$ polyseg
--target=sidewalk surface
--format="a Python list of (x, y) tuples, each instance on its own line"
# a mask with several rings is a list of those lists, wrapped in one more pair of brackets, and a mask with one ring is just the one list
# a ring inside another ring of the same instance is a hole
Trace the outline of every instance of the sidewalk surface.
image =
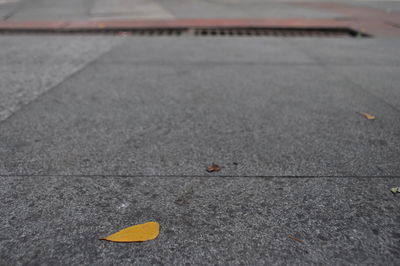
[[(59, 35), (0, 35), (0, 218), (0, 265), (180, 265), (184, 264), (259, 265), (267, 264), (290, 265), (326, 264), (331, 265), (397, 265), (400, 254), (400, 194), (391, 194), (390, 188), (400, 186), (400, 38), (396, 36), (400, 2), (348, 2), (354, 9), (342, 9), (343, 2), (316, 1), (308, 3), (228, 0), (216, 1), (122, 1), (114, 5), (107, 1), (31, 1), (0, 1), (0, 15), (4, 22), (69, 20), (76, 21), (201, 18), (235, 18), (352, 19), (372, 22), (366, 30), (386, 33), (372, 38), (180, 37), (159, 37)], [(120, 244), (98, 240), (125, 227), (155, 220), (161, 224), (160, 237), (149, 242)], [(221, 172), (208, 173), (205, 167), (213, 163), (221, 165)], [(361, 112), (375, 115), (375, 120), (366, 119)], [(294, 241), (289, 234), (304, 242)], [(389, 28), (392, 35), (384, 37)]]

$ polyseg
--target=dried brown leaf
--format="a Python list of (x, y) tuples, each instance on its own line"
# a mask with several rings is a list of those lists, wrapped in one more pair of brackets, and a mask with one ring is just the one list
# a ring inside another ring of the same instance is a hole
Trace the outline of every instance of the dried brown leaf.
[(295, 241), (302, 243), (304, 243), (304, 241), (295, 237), (291, 235), (288, 235), (289, 238)]
[(220, 167), (219, 166), (215, 164), (212, 164), (208, 166), (207, 169), (208, 172), (215, 172), (220, 171)]

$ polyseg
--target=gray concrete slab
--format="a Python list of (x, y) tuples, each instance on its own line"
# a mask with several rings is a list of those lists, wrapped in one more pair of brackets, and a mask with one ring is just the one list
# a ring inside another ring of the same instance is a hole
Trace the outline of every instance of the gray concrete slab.
[(23, 106), (33, 100), (40, 95), (58, 84), (72, 74), (81, 69), (119, 43), (121, 38), (110, 38), (102, 36), (78, 36), (51, 36), (0, 36), (0, 121), (4, 120), (17, 111)]
[(6, 19), (11, 20), (63, 20), (108, 19), (144, 19), (149, 18), (153, 19), (178, 18), (285, 18), (327, 18), (340, 17), (343, 15), (332, 12), (307, 8), (304, 8), (291, 4), (299, 1), (237, 1), (203, 0), (199, 1), (195, 0), (165, 0), (143, 1), (139, 0), (131, 1), (123, 0), (115, 1), (93, 0), (71, 0), (67, 1), (59, 0), (26, 0), (20, 2), (10, 15)]
[(18, 5), (18, 0), (0, 0), (0, 20), (4, 20), (8, 18), (10, 14), (12, 14), (15, 9)]
[(171, 19), (175, 17), (171, 14), (155, 1), (151, 0), (121, 0), (117, 1), (101, 0), (95, 0), (92, 7), (90, 11), (90, 15), (94, 17), (99, 17), (99, 19), (109, 19), (123, 17), (126, 19)]
[(339, 38), (335, 39), (323, 38), (316, 39), (310, 38), (303, 38), (300, 40), (292, 39), (293, 41), (288, 40), (292, 43), (294, 49), (302, 51), (320, 63), (326, 65), (331, 65), (335, 64), (344, 66), (357, 65), (393, 66), (395, 70), (400, 64), (400, 54), (397, 48), (400, 44), (400, 40), (396, 38), (369, 38), (353, 39)]
[(360, 87), (360, 89), (364, 90), (373, 95), (382, 99), (392, 106), (398, 110), (400, 110), (400, 88), (399, 90), (400, 78), (399, 74), (400, 72), (400, 65), (395, 67), (391, 66), (385, 66), (383, 65), (379, 66), (369, 65), (364, 66), (329, 66), (332, 70), (345, 76)]
[(12, 15), (7, 18), (7, 20), (36, 20), (40, 21), (49, 20), (66, 20), (87, 19), (89, 16), (89, 11), (91, 8), (94, 0), (70, 0), (66, 1), (62, 0), (20, 0), (17, 7), (12, 14)]
[(217, 37), (200, 37), (196, 38), (184, 37), (180, 38), (172, 37), (160, 37), (155, 39), (151, 37), (141, 37), (137, 38), (133, 37), (125, 46), (108, 59), (110, 63), (123, 65), (132, 63), (136, 65), (143, 63), (147, 65), (153, 63), (153, 65), (162, 64), (197, 63), (226, 63), (269, 64), (314, 64), (318, 62), (303, 52), (293, 48), (291, 44), (284, 39), (271, 37), (249, 38), (235, 37)]
[[(222, 165), (221, 175), (252, 175), (273, 176), (277, 175), (312, 176), (340, 175), (361, 176), (399, 175), (398, 160), (400, 155), (399, 112), (383, 100), (363, 91), (354, 83), (312, 60), (313, 56), (294, 48), (301, 40), (288, 41), (275, 39), (212, 38), (166, 38), (154, 39), (130, 38), (123, 45), (109, 53), (80, 73), (25, 108), (3, 123), (0, 129), (0, 174), (97, 174), (162, 175), (203, 175), (208, 164), (214, 162)], [(367, 120), (357, 112), (366, 112), (378, 116), (376, 121)], [(164, 39), (167, 44), (163, 50), (158, 48)], [(260, 61), (250, 63), (258, 52)], [(174, 57), (180, 46), (180, 56)], [(286, 57), (275, 57), (286, 52)], [(337, 40), (339, 46), (346, 41)]]
[(249, 2), (237, 1), (233, 2), (206, 0), (202, 1), (192, 0), (174, 0), (164, 1), (158, 0), (159, 4), (163, 6), (167, 10), (177, 18), (328, 18), (339, 17), (342, 15), (337, 13), (300, 7), (293, 5), (289, 2), (267, 1), (253, 1)]
[[(390, 192), (390, 187), (399, 185), (400, 178), (285, 178), (149, 177), (75, 176), (55, 177), (51, 176), (17, 177), (0, 177), (1, 186), (0, 191), (0, 264), (5, 265), (153, 265), (158, 264), (177, 265), (205, 265), (209, 264), (252, 265), (268, 264), (281, 265), (306, 265), (313, 264), (336, 265), (397, 265), (399, 255), (400, 227), (400, 217), (397, 211), (400, 198)], [(161, 225), (160, 236), (155, 240), (143, 243), (110, 243), (98, 239), (123, 228), (148, 221), (158, 221)], [(289, 239), (288, 234), (305, 241), (301, 243)]]
[(395, 12), (399, 12), (400, 10), (400, 2), (397, 0), (392, 1), (388, 0), (389, 1), (353, 1), (352, 4), (353, 5), (357, 6), (366, 7), (377, 9), (384, 11), (390, 14), (390, 13)]
[[(293, 4), (305, 1), (299, 0), (250, 0), (246, 1), (232, 0), (156, 0), (149, 1), (135, 0), (104, 1), (106, 0), (71, 0), (67, 1), (59, 0), (0, 0), (0, 18), (11, 20), (76, 20), (99, 19), (148, 19), (191, 18), (311, 18), (333, 18), (342, 17), (345, 15), (331, 11), (302, 7)], [(305, 2), (340, 2), (357, 6), (374, 8), (379, 10), (383, 10), (389, 13), (398, 11), (400, 7), (398, 1), (361, 1), (357, 0), (345, 1), (319, 0), (311, 0)]]

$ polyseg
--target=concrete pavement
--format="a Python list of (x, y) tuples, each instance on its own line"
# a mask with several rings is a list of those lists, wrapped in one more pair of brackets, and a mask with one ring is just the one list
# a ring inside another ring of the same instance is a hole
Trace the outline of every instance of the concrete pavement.
[(53, 0), (23, 0), (15, 1), (0, 3), (1, 14), (5, 20), (40, 20), (75, 19), (102, 19), (106, 18), (121, 19), (139, 19), (146, 18), (150, 19), (163, 18), (222, 18), (232, 17), (236, 18), (249, 17), (253, 18), (258, 17), (332, 17), (333, 15), (328, 12), (316, 11), (310, 9), (291, 6), (290, 3), (269, 1), (251, 2), (247, 3), (240, 1), (233, 2), (225, 1), (190, 1), (170, 0), (166, 1), (150, 0), (146, 1), (140, 0), (121, 0), (117, 1), (93, 0), (75, 0), (71, 1)]
[[(394, 197), (387, 188), (398, 185), (399, 179), (379, 178), (279, 178), (159, 177), (68, 176), (22, 177), (10, 176), (0, 178), (2, 184), (0, 210), (2, 216), (1, 229), (0, 259), (4, 264), (25, 265), (188, 265), (308, 265), (313, 264), (340, 265), (397, 265), (399, 236), (398, 197)], [(125, 227), (156, 219), (161, 225), (161, 234), (156, 240), (142, 243), (110, 243), (98, 239)], [(287, 236), (291, 235), (305, 242), (294, 241)]]
[[(67, 1), (59, 0), (0, 0), (0, 16), (3, 20), (16, 21), (31, 21), (38, 20), (42, 21), (63, 20), (95, 20), (107, 18), (108, 19), (133, 19), (206, 18), (336, 18), (347, 17), (340, 13), (330, 10), (319, 10), (311, 9), (301, 5), (301, 3), (306, 2), (328, 4), (333, 1), (327, 0), (313, 0), (309, 1), (291, 0), (248, 0), (244, 1), (240, 0), (206, 0), (202, 1), (192, 0), (146, 0), (122, 0), (116, 1), (94, 0), (71, 0)], [(369, 7), (389, 13), (398, 12), (400, 9), (400, 1), (366, 1), (352, 0), (350, 1), (334, 1), (340, 4), (348, 4), (360, 7)]]
[(3, 49), (0, 49), (1, 88), (0, 93), (0, 121), (7, 118), (20, 108), (51, 88), (63, 81), (69, 76), (99, 57), (120, 42), (121, 40), (104, 37), (82, 37), (68, 38), (60, 37), (48, 38), (19, 36), (15, 37), (3, 37), (1, 41)]
[[(0, 38), (0, 265), (152, 265), (156, 264), (281, 265), (327, 264), (332, 265), (396, 265), (400, 254), (400, 218), (398, 211), (400, 196), (390, 193), (390, 188), (400, 185), (400, 89), (400, 68), (399, 38), (364, 38), (170, 37), (7, 35)], [(7, 8), (18, 7), (7, 20), (30, 20), (34, 18), (96, 20), (87, 13), (94, 2), (65, 2), (66, 9), (55, 7), (62, 2), (32, 1), (7, 4)], [(98, 239), (123, 228), (152, 220), (161, 223), (160, 237), (150, 242), (122, 244), (106, 242)], [(222, 16), (240, 16), (230, 6), (246, 6), (245, 10), (263, 6), (263, 2), (244, 5), (235, 0), (216, 3), (203, 1), (197, 5), (221, 5)], [(191, 11), (173, 11), (179, 4), (161, 5), (173, 16), (189, 16)], [(221, 171), (209, 174), (205, 168), (212, 163), (220, 164)], [(317, 16), (325, 16), (327, 11), (307, 8)], [(368, 120), (358, 112), (376, 115), (376, 120)], [(45, 8), (53, 8), (59, 12), (51, 13)], [(290, 240), (289, 234), (303, 241)], [(290, 14), (276, 12), (283, 17)]]
[[(319, 40), (216, 38), (167, 38), (154, 41), (150, 38), (129, 38), (121, 45), (99, 59), (81, 72), (40, 98), (36, 103), (15, 114), (13, 119), (4, 121), (0, 130), (3, 141), (0, 174), (99, 174), (202, 175), (207, 164), (214, 160), (224, 165), (221, 174), (231, 175), (294, 176), (326, 176), (339, 175), (364, 176), (395, 175), (399, 170), (396, 158), (400, 157), (398, 132), (399, 124), (398, 109), (386, 103), (392, 99), (385, 99), (363, 88), (346, 75), (333, 72), (340, 65), (346, 65), (353, 58), (351, 66), (373, 65), (368, 55), (373, 52), (382, 64), (396, 66), (397, 56), (385, 57), (391, 48), (395, 49), (397, 41), (363, 40)], [(334, 64), (329, 61), (335, 49), (324, 50), (317, 47), (328, 46), (327, 42), (336, 42), (337, 51)], [(356, 112), (368, 112), (378, 116), (377, 121), (368, 121)], [(376, 46), (386, 46), (381, 55), (376, 48), (367, 53), (367, 48)], [(389, 87), (387, 93), (398, 95), (396, 87)], [(352, 55), (340, 57), (345, 47)], [(240, 167), (233, 166), (233, 161), (241, 161)], [(397, 83), (397, 77), (393, 77), (391, 84)], [(364, 48), (357, 53), (361, 44)]]
[[(396, 102), (398, 76), (382, 69), (398, 69), (397, 40), (238, 38), (164, 38), (118, 37), (122, 42), (81, 70), (1, 122), (0, 169), (2, 176), (2, 205), (1, 258), (4, 263), (29, 264), (150, 264), (244, 264), (320, 264), (371, 264), (394, 265), (399, 254), (398, 243), (399, 217), (396, 211), (398, 197), (390, 192), (391, 187), (398, 185), (399, 131), (399, 110)], [(122, 227), (155, 219), (162, 225), (160, 238), (148, 243), (127, 245), (104, 242), (97, 239)], [(204, 168), (214, 161), (222, 166), (220, 173), (208, 174)], [(61, 38), (70, 44), (75, 37), (47, 37), (48, 45), (57, 45)], [(359, 115), (359, 111), (370, 112), (378, 117), (374, 122)], [(2, 43), (20, 42), (20, 37), (0, 37)], [(299, 243), (287, 238), (288, 233), (306, 242)], [(383, 78), (378, 91), (374, 89), (374, 82)], [(38, 37), (31, 36), (25, 43), (34, 43)], [(47, 49), (49, 59), (56, 49)]]

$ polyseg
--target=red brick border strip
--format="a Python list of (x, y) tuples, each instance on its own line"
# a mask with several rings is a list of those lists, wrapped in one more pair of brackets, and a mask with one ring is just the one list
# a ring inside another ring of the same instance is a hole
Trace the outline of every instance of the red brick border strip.
[(341, 21), (325, 19), (175, 19), (170, 19), (168, 20), (128, 20), (82, 21), (51, 21), (47, 22), (43, 21), (0, 21), (0, 29), (25, 29), (29, 30), (40, 29), (55, 29), (59, 30), (68, 29), (74, 30), (95, 29), (126, 29), (130, 28), (134, 29), (143, 28), (169, 28), (192, 27), (296, 27), (302, 28), (307, 27), (315, 28), (322, 27), (341, 27), (346, 26), (346, 23)]
[(81, 22), (69, 22), (66, 26), (66, 28), (70, 29), (94, 27), (115, 28), (168, 28), (191, 27), (291, 27), (295, 28), (314, 27), (314, 28), (321, 27), (343, 27), (343, 22), (332, 20), (299, 19), (178, 19), (176, 20), (159, 20), (111, 21)]

